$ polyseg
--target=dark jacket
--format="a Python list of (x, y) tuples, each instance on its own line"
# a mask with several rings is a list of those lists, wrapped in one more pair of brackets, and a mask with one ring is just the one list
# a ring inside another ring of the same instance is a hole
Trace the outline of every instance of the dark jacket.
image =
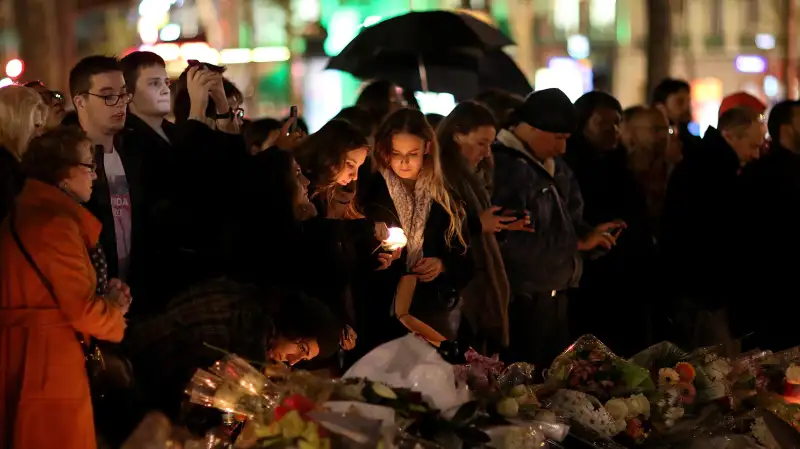
[[(469, 282), (473, 268), (472, 260), (458, 241), (447, 242), (445, 236), (451, 219), (438, 203), (432, 202), (424, 233), (423, 257), (436, 257), (441, 259), (446, 271), (429, 283), (417, 283), (410, 313), (450, 339), (454, 337), (449, 330), (448, 314), (450, 309), (458, 299), (458, 292)], [(359, 346), (363, 335), (368, 348), (403, 335), (409, 331), (393, 316), (392, 306), (398, 282), (406, 271), (405, 250), (400, 259), (394, 261), (388, 269), (380, 271), (371, 270), (360, 277), (357, 308), (358, 322), (362, 329), (359, 333)], [(362, 209), (367, 217), (376, 222), (384, 222), (389, 227), (401, 227), (399, 216), (382, 175), (376, 172), (369, 180)], [(468, 240), (468, 231), (464, 229), (464, 237)]]
[(20, 162), (5, 148), (0, 147), (0, 223), (7, 216), (12, 206), (17, 195), (21, 192), (24, 182), (24, 176), (22, 172)]
[(554, 160), (554, 175), (550, 174), (531, 154), (514, 135), (504, 129), (493, 147), (495, 162), (495, 189), (493, 197), (493, 204), (517, 211), (529, 211), (536, 233), (516, 232), (507, 233), (500, 243), (513, 294), (561, 291), (577, 285), (582, 273), (582, 257), (578, 250), (578, 240), (592, 229), (583, 220), (583, 200), (578, 186), (569, 167), (559, 157)]
[(142, 322), (133, 322), (126, 331), (125, 346), (131, 360), (136, 369), (137, 380), (149, 397), (149, 406), (163, 410), (173, 419), (178, 419), (180, 405), (185, 398), (184, 391), (196, 369), (207, 369), (226, 355), (213, 346), (256, 362), (265, 362), (267, 354), (267, 344), (275, 334), (275, 327), (271, 318), (269, 305), (265, 303), (263, 291), (253, 286), (224, 279), (214, 279), (191, 287), (169, 302), (165, 311), (158, 316)]
[[(126, 146), (123, 132), (114, 137), (114, 147), (120, 157), (125, 173), (130, 195), (132, 228), (129, 270), (126, 274), (126, 280), (134, 293), (138, 287), (137, 283), (144, 277), (139, 270), (143, 268), (138, 259), (141, 255), (140, 245), (144, 240), (142, 232), (145, 215), (142, 182), (142, 158), (140, 153)], [(98, 146), (95, 151), (95, 160), (97, 164), (97, 179), (94, 184), (92, 195), (86, 206), (102, 223), (102, 231), (100, 237), (100, 243), (107, 257), (109, 278), (116, 278), (120, 277), (117, 252), (117, 244), (110, 192), (104, 165), (104, 151), (102, 147)]]
[(737, 155), (715, 128), (710, 127), (704, 136), (702, 150), (681, 162), (672, 173), (666, 195), (662, 242), (662, 248), (667, 270), (674, 293), (682, 295), (687, 294), (700, 298), (706, 308), (714, 309), (724, 304), (727, 296), (723, 287), (730, 282), (729, 251), (735, 251), (737, 237), (730, 232), (735, 229), (734, 214), (739, 200), (737, 179), (741, 168)]
[[(745, 167), (740, 177), (741, 206), (737, 209), (738, 213), (731, 224), (742, 237), (730, 243), (739, 250), (733, 263), (738, 270), (731, 276), (736, 282), (740, 295), (734, 297), (737, 302), (733, 308), (734, 329), (737, 336), (756, 331), (748, 341), (755, 346), (778, 350), (797, 345), (796, 332), (776, 332), (775, 329), (793, 329), (800, 313), (797, 298), (800, 293), (800, 285), (797, 281), (800, 265), (797, 255), (800, 251), (797, 235), (800, 224), (800, 213), (797, 206), (800, 202), (800, 156), (774, 142), (770, 153)], [(758, 306), (753, 306), (753, 301), (759, 301)]]
[(128, 114), (122, 135), (129, 153), (135, 153), (141, 158), (142, 202), (142, 226), (147, 237), (138, 247), (140, 265), (147, 271), (144, 295), (149, 304), (140, 303), (131, 310), (136, 314), (156, 311), (158, 305), (192, 283), (221, 274), (223, 268), (219, 263), (223, 241), (216, 237), (228, 223), (231, 199), (237, 195), (238, 175), (246, 156), (242, 137), (213, 130), (204, 123), (191, 119), (179, 125), (163, 120), (161, 126), (168, 141), (137, 116)]

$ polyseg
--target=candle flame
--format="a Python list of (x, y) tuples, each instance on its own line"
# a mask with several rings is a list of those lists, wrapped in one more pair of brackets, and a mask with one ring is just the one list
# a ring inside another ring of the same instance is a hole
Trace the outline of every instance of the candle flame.
[(387, 239), (382, 242), (382, 246), (385, 250), (389, 251), (393, 251), (405, 247), (407, 243), (407, 238), (402, 228), (398, 227), (393, 227), (388, 229), (389, 235)]

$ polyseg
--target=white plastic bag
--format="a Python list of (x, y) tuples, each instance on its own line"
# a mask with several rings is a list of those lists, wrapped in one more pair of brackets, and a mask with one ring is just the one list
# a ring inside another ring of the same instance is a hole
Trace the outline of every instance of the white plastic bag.
[(366, 378), (372, 381), (381, 382), (394, 387), (407, 388), (420, 392), (436, 408), (443, 411), (462, 405), (468, 401), (457, 389), (452, 365), (444, 361), (431, 345), (415, 336), (410, 334), (406, 336), (381, 345), (356, 362), (342, 378)]

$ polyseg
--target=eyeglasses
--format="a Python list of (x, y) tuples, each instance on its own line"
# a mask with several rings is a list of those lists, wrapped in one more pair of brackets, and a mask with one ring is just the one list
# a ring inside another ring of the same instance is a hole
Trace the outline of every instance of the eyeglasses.
[(91, 162), (93, 163), (78, 163), (79, 166), (89, 169), (90, 173), (92, 173), (96, 172), (97, 166), (96, 162)]
[(89, 92), (84, 93), (92, 96), (103, 99), (106, 106), (117, 106), (121, 100), (125, 105), (130, 103), (134, 94), (130, 93), (114, 94), (104, 95), (96, 94)]

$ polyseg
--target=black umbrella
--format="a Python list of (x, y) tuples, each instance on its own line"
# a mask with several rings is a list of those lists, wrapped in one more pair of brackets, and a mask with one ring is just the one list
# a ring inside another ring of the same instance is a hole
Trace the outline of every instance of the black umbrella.
[(433, 89), (429, 82), (438, 70), (455, 69), (465, 73), (477, 73), (487, 52), (495, 52), (507, 45), (514, 45), (512, 41), (496, 28), (466, 14), (443, 11), (412, 12), (363, 29), (338, 55), (329, 61), (328, 68), (348, 72), (359, 78), (385, 78), (401, 84), (407, 83), (410, 72), (416, 72), (417, 84), (405, 86), (411, 88), (418, 86), (419, 90), (450, 91)]
[[(386, 53), (377, 56), (371, 60), (363, 59), (359, 63), (349, 65), (349, 70), (342, 69), (361, 79), (385, 79), (411, 91), (449, 92), (459, 100), (472, 98), (484, 90), (495, 88), (504, 90), (524, 97), (532, 90), (529, 82), (513, 60), (503, 50), (495, 50), (482, 55), (456, 52), (437, 54), (428, 53), (421, 56), (422, 64), (418, 64), (420, 58), (412, 55), (403, 56)], [(337, 58), (333, 58), (330, 67)], [(423, 82), (424, 77), (427, 87)]]

